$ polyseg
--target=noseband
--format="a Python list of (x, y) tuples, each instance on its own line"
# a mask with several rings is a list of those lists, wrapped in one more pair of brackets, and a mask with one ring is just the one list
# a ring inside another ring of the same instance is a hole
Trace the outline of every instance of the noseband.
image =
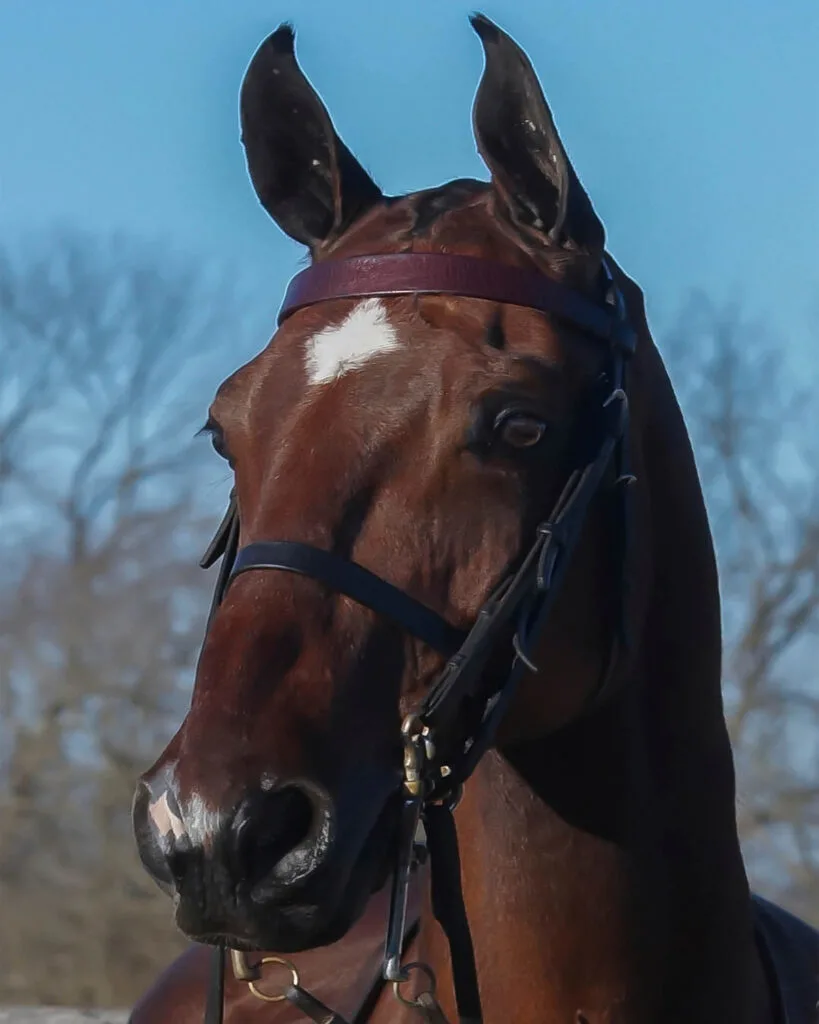
[[(573, 468), (552, 511), (537, 527), (530, 547), (486, 601), (469, 631), (461, 631), (412, 596), (361, 566), (329, 551), (294, 541), (263, 541), (238, 549), (239, 521), (235, 496), (201, 563), (206, 569), (222, 557), (208, 627), (233, 578), (250, 570), (278, 570), (304, 575), (376, 612), (444, 656), (447, 661), (418, 708), (403, 721), (404, 779), (390, 911), (381, 981), (392, 982), (397, 996), (413, 1007), (428, 1024), (447, 1024), (434, 995), (434, 979), (427, 965), (402, 965), (410, 875), (419, 858), (416, 836), (419, 820), (424, 822), (430, 866), (433, 910), (449, 941), (460, 1024), (477, 1024), (482, 1020), (473, 948), (462, 895), (457, 841), (452, 812), (465, 782), (490, 746), (524, 670), (537, 671), (531, 657), (562, 581), (592, 501), (612, 468), (618, 503), (620, 583), (620, 616), (608, 664), (592, 700), (596, 705), (611, 689), (617, 651), (625, 638), (624, 596), (628, 537), (627, 484), (631, 482), (627, 459), (628, 404), (625, 389), (626, 363), (637, 345), (622, 296), (604, 260), (602, 298), (598, 303), (538, 272), (460, 255), (402, 253), (362, 257), (316, 264), (302, 271), (290, 282), (278, 318), (279, 324), (300, 309), (328, 300), (426, 294), (453, 295), (527, 307), (555, 317), (606, 347), (605, 391), (591, 425), (593, 444), (583, 444), (584, 455)], [(300, 987), (295, 969), (292, 982), (282, 995), (318, 1024), (345, 1024), (344, 1020)], [(216, 947), (205, 1024), (218, 1024), (223, 1018), (224, 947)], [(411, 1001), (399, 993), (414, 966), (429, 975), (429, 989)], [(508, 673), (486, 678), (487, 662), (505, 641), (510, 643)], [(252, 984), (260, 976), (241, 954), (231, 951), (235, 976)]]

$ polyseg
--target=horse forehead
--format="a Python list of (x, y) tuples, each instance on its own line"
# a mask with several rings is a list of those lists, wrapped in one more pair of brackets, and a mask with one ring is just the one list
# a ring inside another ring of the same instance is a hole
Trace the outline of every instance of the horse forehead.
[(396, 328), (390, 321), (386, 307), (379, 298), (368, 298), (359, 302), (341, 323), (322, 328), (307, 339), (304, 351), (304, 364), (308, 385), (318, 385), (330, 382), (352, 371), (360, 369), (374, 359), (399, 349), (401, 345)]

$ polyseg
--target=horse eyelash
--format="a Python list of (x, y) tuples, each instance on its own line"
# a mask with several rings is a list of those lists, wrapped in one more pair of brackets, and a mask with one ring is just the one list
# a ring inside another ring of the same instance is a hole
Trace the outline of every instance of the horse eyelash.
[(218, 428), (212, 419), (208, 418), (200, 428), (194, 432), (194, 437), (197, 438), (207, 435), (211, 435)]
[(223, 429), (210, 416), (203, 425), (195, 434), (197, 438), (204, 435), (209, 436), (212, 446), (217, 454), (232, 466), (232, 460), (225, 446)]

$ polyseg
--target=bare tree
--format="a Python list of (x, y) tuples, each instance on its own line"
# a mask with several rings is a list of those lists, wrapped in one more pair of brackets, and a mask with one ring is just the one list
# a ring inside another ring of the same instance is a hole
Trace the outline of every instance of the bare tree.
[(214, 380), (214, 358), (230, 303), (192, 267), (120, 238), (102, 244), (80, 235), (61, 235), (27, 254), (0, 252), (0, 515), (3, 523), (0, 609), (0, 945), (4, 951), (0, 1001), (37, 1001), (87, 1005), (127, 1004), (182, 944), (170, 921), (167, 904), (138, 865), (130, 827), (130, 801), (136, 777), (153, 759), (182, 716), (202, 628), (208, 582), (194, 565), (221, 500), (204, 486), (215, 465), (192, 443)]
[(719, 308), (702, 295), (694, 295), (667, 342), (673, 373), (692, 434), (704, 485), (719, 558), (726, 640), (725, 665), (726, 708), (738, 771), (738, 820), (754, 884), (819, 924), (819, 615), (819, 405), (815, 386), (819, 362), (802, 369), (798, 384), (781, 348), (765, 325), (748, 319), (734, 303)]

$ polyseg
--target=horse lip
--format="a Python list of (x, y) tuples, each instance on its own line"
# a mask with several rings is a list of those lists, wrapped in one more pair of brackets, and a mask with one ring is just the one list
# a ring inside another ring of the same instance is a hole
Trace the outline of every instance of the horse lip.
[(235, 949), (242, 952), (263, 952), (265, 948), (246, 937), (241, 937), (228, 933), (213, 933), (208, 932), (189, 936), (191, 941), (202, 945), (217, 946), (223, 946), (227, 949)]

